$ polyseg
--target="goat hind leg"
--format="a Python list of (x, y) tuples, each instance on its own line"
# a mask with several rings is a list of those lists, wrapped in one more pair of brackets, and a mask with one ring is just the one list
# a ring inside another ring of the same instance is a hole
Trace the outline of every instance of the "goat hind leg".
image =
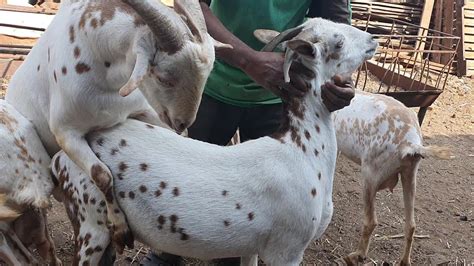
[(411, 265), (410, 259), (413, 240), (415, 229), (414, 206), (416, 190), (416, 177), (418, 166), (418, 162), (416, 161), (409, 166), (402, 170), (401, 174), (401, 178), (403, 189), (404, 210), (405, 214), (405, 241), (404, 252), (400, 261), (400, 265)]
[(113, 228), (113, 240), (116, 245), (117, 250), (121, 255), (125, 246), (133, 248), (134, 237), (128, 227), (125, 215), (120, 208), (115, 198), (115, 195), (113, 189), (113, 178), (111, 173), (107, 166), (99, 160), (92, 150), (82, 134), (74, 131), (60, 131), (55, 133), (59, 145), (69, 157), (73, 161), (83, 170), (85, 171), (99, 189), (105, 195), (108, 219), (112, 222)]

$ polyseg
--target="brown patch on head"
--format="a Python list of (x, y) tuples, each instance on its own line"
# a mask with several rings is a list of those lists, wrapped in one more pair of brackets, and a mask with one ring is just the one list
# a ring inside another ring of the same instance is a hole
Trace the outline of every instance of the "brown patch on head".
[(141, 163), (140, 166), (140, 170), (143, 171), (147, 171), (148, 169), (148, 165), (145, 163)]
[(311, 190), (311, 194), (314, 198), (316, 196), (317, 192), (316, 193), (316, 188), (314, 188)]
[(175, 197), (179, 196), (180, 192), (178, 187), (175, 187), (172, 192)]
[(82, 62), (81, 62), (77, 64), (75, 68), (77, 73), (80, 74), (82, 74), (86, 72), (89, 72), (91, 69), (88, 65)]
[(139, 190), (141, 193), (145, 193), (147, 191), (147, 187), (145, 185), (141, 185), (139, 188)]
[(250, 221), (254, 219), (254, 214), (255, 213), (252, 212), (248, 213), (247, 217), (248, 215), (248, 220)]
[(74, 58), (78, 59), (81, 53), (80, 48), (76, 46), (74, 49)]

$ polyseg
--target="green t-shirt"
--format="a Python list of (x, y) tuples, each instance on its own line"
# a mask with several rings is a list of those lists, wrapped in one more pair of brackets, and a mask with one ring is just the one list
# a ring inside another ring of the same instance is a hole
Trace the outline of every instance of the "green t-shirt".
[[(259, 51), (264, 45), (253, 36), (254, 29), (271, 29), (281, 31), (300, 25), (303, 21), (312, 0), (212, 0), (210, 7), (213, 13), (224, 25), (227, 29), (252, 48)], [(205, 93), (214, 98), (225, 103), (243, 107), (248, 107), (265, 104), (272, 104), (281, 103), (280, 99), (269, 91), (258, 85), (240, 69), (231, 66), (220, 60), (216, 60), (213, 71), (209, 77), (205, 89)]]

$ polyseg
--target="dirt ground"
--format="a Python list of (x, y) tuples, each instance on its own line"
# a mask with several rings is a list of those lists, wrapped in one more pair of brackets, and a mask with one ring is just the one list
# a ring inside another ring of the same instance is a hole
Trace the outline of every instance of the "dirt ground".
[[(419, 170), (415, 212), (417, 225), (416, 234), (424, 237), (414, 240), (412, 260), (415, 265), (474, 265), (474, 118), (474, 80), (467, 78), (459, 79), (451, 76), (445, 91), (427, 113), (422, 127), (426, 145), (449, 146), (456, 156), (454, 160), (444, 161), (428, 158), (423, 161)], [(360, 169), (357, 165), (344, 158), (339, 158), (334, 185), (334, 213), (332, 221), (322, 239), (313, 242), (306, 251), (304, 259), (305, 264), (329, 265), (338, 258), (354, 250), (358, 242), (362, 218), (362, 200), (359, 182), (361, 180)], [(393, 238), (393, 236), (403, 233), (404, 220), (401, 184), (399, 184), (392, 193), (385, 191), (378, 192), (376, 205), (379, 223), (374, 232), (367, 262), (383, 265), (395, 263), (400, 256), (403, 245), (403, 238)], [(49, 225), (54, 238), (59, 256), (69, 266), (73, 255), (73, 236), (72, 229), (61, 204), (55, 202), (49, 214)], [(136, 249), (126, 251), (124, 255), (118, 257), (116, 265), (137, 265), (139, 260), (147, 251), (146, 247), (138, 245)], [(190, 259), (189, 265), (198, 263)]]

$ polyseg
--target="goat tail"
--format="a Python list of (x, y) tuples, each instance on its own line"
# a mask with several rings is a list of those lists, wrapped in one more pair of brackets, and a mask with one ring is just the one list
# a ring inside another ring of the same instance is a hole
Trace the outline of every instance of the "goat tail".
[(0, 221), (12, 221), (19, 217), (21, 214), (16, 210), (9, 206), (8, 205), (8, 198), (6, 194), (0, 193)]
[(454, 159), (455, 157), (452, 151), (448, 147), (438, 146), (433, 145), (433, 146), (411, 145), (412, 146), (406, 148), (403, 152), (403, 157), (405, 157), (409, 155), (417, 155), (423, 157), (421, 158), (432, 157), (439, 159), (446, 160)]

